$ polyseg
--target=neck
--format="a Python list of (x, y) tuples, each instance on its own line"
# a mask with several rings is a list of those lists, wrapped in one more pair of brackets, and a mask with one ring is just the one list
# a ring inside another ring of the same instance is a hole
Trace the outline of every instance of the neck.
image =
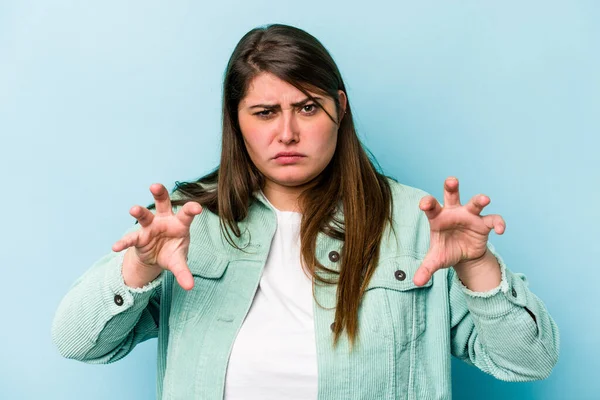
[(266, 182), (262, 190), (265, 196), (274, 207), (281, 211), (287, 211), (302, 212), (299, 203), (299, 197), (303, 189), (303, 186), (295, 187), (288, 187), (275, 184), (271, 182)]

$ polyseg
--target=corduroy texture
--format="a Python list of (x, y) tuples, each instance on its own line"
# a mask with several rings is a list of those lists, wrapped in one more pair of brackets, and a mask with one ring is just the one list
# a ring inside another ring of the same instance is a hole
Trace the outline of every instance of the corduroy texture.
[[(359, 339), (351, 353), (345, 335), (334, 349), (330, 325), (334, 321), (336, 286), (317, 285), (315, 289), (314, 317), (317, 351), (319, 400), (348, 399), (451, 399), (450, 359), (453, 355), (502, 380), (519, 381), (543, 379), (549, 375), (558, 358), (559, 336), (557, 327), (540, 300), (529, 290), (525, 276), (511, 272), (490, 243), (490, 249), (501, 265), (503, 279), (498, 288), (484, 293), (475, 293), (464, 287), (451, 268), (440, 271), (423, 287), (414, 286), (412, 279), (429, 246), (429, 224), (417, 203), (427, 192), (391, 181), (394, 198), (394, 234), (388, 229), (381, 244), (380, 263), (369, 284), (359, 311)], [(102, 258), (76, 282), (61, 302), (53, 321), (52, 334), (54, 342), (63, 356), (90, 363), (110, 363), (124, 357), (140, 342), (158, 336), (157, 399), (222, 399), (228, 358), (236, 335), (251, 304), (267, 257), (276, 222), (274, 212), (259, 193), (247, 219), (239, 225), (243, 234), (238, 244), (247, 244), (246, 252), (233, 249), (220, 235), (218, 217), (205, 209), (192, 223), (189, 263), (196, 284), (189, 293), (181, 289), (167, 270), (144, 288), (132, 289), (124, 285), (121, 273), (122, 254), (111, 253)], [(335, 270), (337, 265), (327, 257), (331, 251), (342, 252), (343, 243), (321, 234), (317, 241), (317, 257), (322, 264)]]

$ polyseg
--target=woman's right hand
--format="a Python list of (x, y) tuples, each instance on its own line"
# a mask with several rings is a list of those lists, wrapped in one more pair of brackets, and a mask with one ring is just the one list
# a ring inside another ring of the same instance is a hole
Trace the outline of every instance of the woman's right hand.
[(147, 208), (135, 205), (130, 210), (130, 214), (139, 221), (141, 228), (124, 236), (111, 247), (113, 251), (118, 252), (128, 249), (123, 264), (123, 275), (126, 285), (133, 281), (135, 286), (142, 286), (154, 279), (164, 270), (168, 270), (173, 273), (179, 285), (186, 290), (190, 290), (194, 285), (193, 277), (187, 264), (187, 258), (190, 241), (190, 233), (189, 229), (194, 217), (202, 212), (202, 206), (196, 202), (188, 202), (174, 215), (168, 191), (162, 184), (157, 183), (150, 186), (150, 190), (154, 197), (156, 208), (155, 215)]

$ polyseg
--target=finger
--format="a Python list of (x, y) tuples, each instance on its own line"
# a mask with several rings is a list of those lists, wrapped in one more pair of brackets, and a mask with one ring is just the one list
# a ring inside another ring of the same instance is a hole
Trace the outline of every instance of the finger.
[(442, 211), (442, 207), (439, 203), (433, 196), (429, 195), (422, 198), (419, 203), (419, 208), (424, 211), (426, 215), (430, 220), (434, 218)]
[(417, 270), (413, 278), (413, 282), (418, 286), (422, 286), (430, 280), (432, 276), (436, 271), (440, 269), (439, 263), (434, 262), (432, 258), (426, 256), (420, 266)]
[(172, 207), (169, 194), (167, 190), (161, 183), (156, 183), (150, 186), (150, 190), (153, 195), (155, 201), (156, 209), (157, 213), (166, 214), (172, 213)]
[(196, 202), (192, 201), (185, 203), (181, 209), (177, 214), (177, 216), (184, 225), (189, 228), (195, 216), (202, 212), (202, 208), (200, 204)]
[(140, 224), (142, 227), (146, 227), (151, 224), (154, 218), (154, 214), (149, 210), (147, 208), (135, 205), (131, 208), (129, 212)]
[(185, 290), (191, 290), (194, 285), (194, 280), (190, 270), (185, 261), (181, 259), (173, 264), (169, 269), (174, 275), (179, 285)]
[(500, 235), (504, 233), (506, 228), (506, 224), (504, 220), (500, 215), (495, 214), (492, 214), (482, 217), (483, 221), (487, 227), (491, 230), (493, 228), (495, 232)]
[(482, 194), (472, 197), (471, 200), (465, 206), (467, 210), (471, 213), (479, 216), (483, 208), (490, 204), (490, 198)]
[(458, 179), (454, 177), (449, 177), (445, 180), (444, 187), (444, 206), (459, 206), (460, 204), (459, 186)]
[(134, 246), (138, 243), (139, 239), (140, 231), (136, 231), (125, 235), (123, 237), (113, 244), (112, 249), (115, 252), (119, 252), (130, 247)]

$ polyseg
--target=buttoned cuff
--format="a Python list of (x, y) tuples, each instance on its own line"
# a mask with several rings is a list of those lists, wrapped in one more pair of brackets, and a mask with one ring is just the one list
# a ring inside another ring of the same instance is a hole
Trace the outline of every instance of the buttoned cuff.
[(496, 257), (501, 269), (501, 282), (497, 287), (485, 292), (476, 292), (469, 289), (460, 281), (457, 274), (454, 274), (455, 283), (459, 285), (465, 295), (467, 305), (471, 313), (481, 316), (492, 317), (498, 317), (506, 314), (510, 312), (516, 307), (523, 307), (527, 304), (526, 286), (526, 282), (523, 276), (519, 276), (511, 272), (507, 267), (502, 258), (495, 250), (494, 246), (488, 242), (488, 248), (492, 254)]
[(104, 304), (108, 304), (110, 314), (115, 315), (125, 311), (136, 312), (146, 307), (156, 288), (161, 285), (164, 274), (164, 269), (158, 277), (141, 288), (133, 288), (126, 285), (124, 281), (122, 273), (123, 260), (127, 250), (124, 250), (119, 253), (110, 266), (106, 269), (105, 282), (103, 293)]

